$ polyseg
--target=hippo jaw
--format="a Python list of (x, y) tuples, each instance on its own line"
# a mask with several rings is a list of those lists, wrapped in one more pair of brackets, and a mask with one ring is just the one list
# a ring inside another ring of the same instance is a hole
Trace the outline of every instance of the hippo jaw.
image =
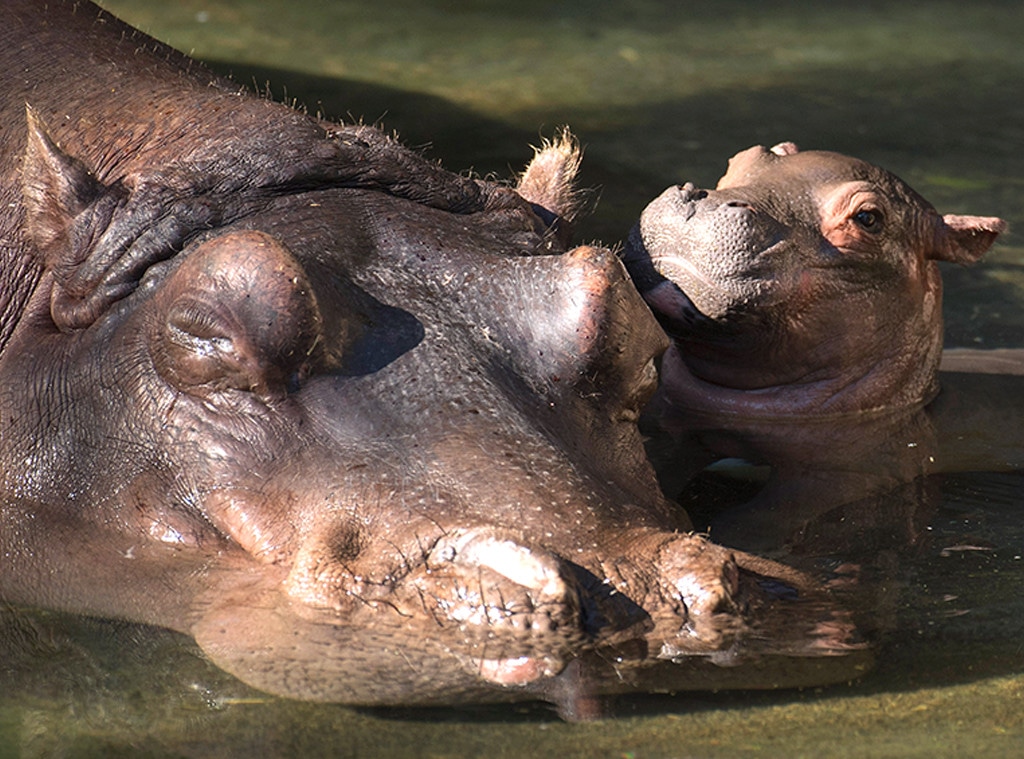
[(980, 256), (1003, 227), (999, 219), (942, 216), (897, 178), (866, 163), (830, 153), (801, 152), (787, 142), (770, 150), (755, 147), (736, 155), (715, 190), (701, 190), (690, 184), (669, 188), (645, 209), (627, 244), (623, 259), (639, 288), (674, 342), (662, 367), (668, 394), (684, 405), (714, 412), (777, 416), (844, 413), (901, 407), (925, 402), (937, 391), (936, 376), (942, 341), (941, 282), (936, 259), (968, 263)]

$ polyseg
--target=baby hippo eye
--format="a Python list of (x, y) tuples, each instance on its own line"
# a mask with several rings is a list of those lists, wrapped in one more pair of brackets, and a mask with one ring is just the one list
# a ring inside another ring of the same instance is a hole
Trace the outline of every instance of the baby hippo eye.
[(882, 229), (883, 223), (883, 216), (880, 211), (873, 209), (863, 209), (855, 213), (852, 217), (856, 224), (866, 231), (876, 233)]

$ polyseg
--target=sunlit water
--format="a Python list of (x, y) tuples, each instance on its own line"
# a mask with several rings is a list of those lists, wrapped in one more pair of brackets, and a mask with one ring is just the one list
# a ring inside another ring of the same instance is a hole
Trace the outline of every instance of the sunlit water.
[[(786, 141), (853, 154), (890, 168), (945, 211), (997, 215), (1024, 231), (1024, 7), (1015, 2), (918, 2), (839, 4), (783, 2), (509, 2), (502, 0), (369, 2), (105, 0), (104, 6), (153, 35), (262, 87), (333, 117), (360, 118), (398, 131), (408, 144), (424, 145), (449, 168), (506, 176), (530, 158), (529, 144), (569, 123), (587, 147), (584, 183), (601, 187), (601, 201), (581, 236), (611, 244), (621, 240), (644, 205), (670, 183), (690, 179), (708, 186), (724, 169), (726, 159), (742, 147)], [(942, 498), (922, 526), (926, 538), (898, 557), (877, 597), (882, 628), (876, 668), (855, 683), (805, 691), (634, 697), (615, 702), (615, 718), (589, 725), (564, 725), (544, 706), (497, 706), (473, 710), (371, 711), (291, 702), (261, 695), (215, 669), (184, 637), (125, 624), (38, 613), (0, 616), (6, 647), (0, 703), (0, 756), (554, 756), (577, 757), (780, 756), (1004, 756), (1024, 754), (1024, 481), (1020, 474), (970, 473), (935, 481)], [(947, 344), (985, 347), (1024, 346), (1024, 245), (1012, 230), (980, 266), (946, 270)]]

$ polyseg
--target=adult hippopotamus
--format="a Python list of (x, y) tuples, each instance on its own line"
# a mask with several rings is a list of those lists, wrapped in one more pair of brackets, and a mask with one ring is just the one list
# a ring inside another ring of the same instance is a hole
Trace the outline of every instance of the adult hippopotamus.
[[(570, 712), (592, 692), (690, 686), (690, 657), (734, 663), (758, 649), (812, 655), (846, 651), (850, 630), (813, 583), (779, 565), (727, 550), (688, 532), (686, 517), (662, 497), (643, 450), (635, 419), (656, 383), (653, 363), (665, 340), (613, 254), (599, 247), (566, 248), (578, 151), (567, 137), (540, 151), (515, 188), (451, 174), (369, 127), (328, 123), (248, 94), (85, 2), (10, 0), (0, 11), (3, 101), (0, 340), (0, 593), (4, 601), (149, 622), (190, 633), (216, 663), (257, 687), (293, 697), (367, 704), (429, 704), (550, 697)], [(790, 672), (770, 684), (801, 680)]]
[[(1001, 424), (1021, 397), (1020, 356), (1011, 351), (949, 356), (943, 394), (936, 400), (943, 339), (939, 261), (969, 264), (980, 258), (1006, 226), (1000, 218), (941, 214), (893, 174), (860, 160), (830, 152), (798, 150), (792, 143), (753, 148), (735, 155), (714, 191), (688, 184), (671, 187), (645, 209), (622, 254), (634, 280), (673, 341), (661, 364), (662, 387), (647, 412), (659, 475), (672, 495), (711, 459), (725, 457), (773, 467), (771, 478), (759, 496), (726, 519), (708, 517), (715, 537), (762, 550), (809, 537), (836, 547), (845, 530), (848, 544), (866, 550), (877, 543), (866, 534), (913, 542), (925, 521), (917, 513), (927, 500), (920, 484), (933, 471), (961, 469), (1006, 470), (1022, 466), (1020, 424)], [(827, 516), (827, 528), (812, 527)]]

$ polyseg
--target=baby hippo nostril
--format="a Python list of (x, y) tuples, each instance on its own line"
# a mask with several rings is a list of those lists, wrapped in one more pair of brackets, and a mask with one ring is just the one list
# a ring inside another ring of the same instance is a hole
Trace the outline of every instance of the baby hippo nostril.
[(700, 200), (706, 198), (708, 194), (706, 190), (696, 188), (695, 184), (688, 182), (683, 185), (678, 186), (681, 199), (685, 202)]
[(723, 206), (731, 208), (748, 209), (748, 210), (752, 208), (748, 202), (734, 199), (726, 202)]

